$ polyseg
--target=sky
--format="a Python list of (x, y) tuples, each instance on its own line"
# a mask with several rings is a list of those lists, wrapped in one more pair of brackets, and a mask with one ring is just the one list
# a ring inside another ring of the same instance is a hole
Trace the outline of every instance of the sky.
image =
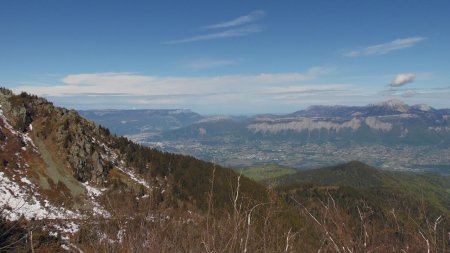
[(428, 104), (437, 108), (450, 108), (450, 1), (383, 0), (289, 1), (170, 1), (95, 1), (51, 0), (41, 1), (1, 0), (0, 5), (0, 86), (43, 96), (60, 106), (76, 109), (140, 109), (183, 108), (206, 114), (288, 113), (314, 105), (363, 105), (397, 98), (409, 104)]

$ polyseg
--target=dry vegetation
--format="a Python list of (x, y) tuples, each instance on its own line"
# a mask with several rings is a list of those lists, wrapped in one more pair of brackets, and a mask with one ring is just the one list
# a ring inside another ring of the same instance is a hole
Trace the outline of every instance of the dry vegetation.
[[(258, 252), (427, 252), (449, 252), (450, 245), (448, 216), (428, 217), (425, 208), (420, 210), (421, 216), (405, 216), (405, 211), (392, 209), (386, 217), (363, 201), (355, 206), (343, 206), (328, 192), (326, 200), (315, 199), (305, 204), (293, 195), (289, 196), (292, 204), (287, 204), (275, 190), (269, 190), (269, 197), (263, 202), (247, 199), (240, 195), (239, 178), (238, 183), (229, 193), (229, 200), (232, 206), (231, 211), (215, 210), (213, 190), (208, 193), (208, 209), (203, 213), (198, 214), (171, 209), (160, 209), (151, 197), (134, 210), (141, 210), (131, 217), (127, 211), (118, 211), (109, 219), (93, 219), (86, 223), (74, 238), (75, 243), (86, 252)], [(211, 190), (214, 186), (214, 176), (210, 182)]]
[[(392, 209), (386, 214), (362, 201), (353, 206), (346, 206), (334, 197), (332, 192), (326, 192), (327, 197), (312, 199), (305, 201), (294, 194), (282, 195), (272, 187), (268, 188), (268, 198), (263, 201), (250, 199), (240, 192), (240, 176), (234, 188), (229, 190), (229, 201), (232, 207), (230, 211), (214, 207), (214, 191), (208, 191), (208, 207), (205, 211), (192, 212), (177, 208), (164, 207), (157, 194), (135, 201), (126, 196), (127, 192), (112, 194), (105, 198), (112, 210), (112, 216), (108, 218), (93, 217), (84, 221), (80, 229), (71, 239), (72, 244), (86, 252), (268, 252), (443, 252), (449, 252), (450, 246), (448, 217), (442, 216), (432, 217), (425, 207), (418, 208), (419, 215), (408, 215), (402, 210)], [(61, 250), (59, 246), (61, 238), (49, 237), (41, 229), (45, 221), (34, 222), (22, 220), (14, 222), (0, 221), (0, 251), (33, 252), (45, 252)], [(210, 189), (214, 189), (215, 177), (215, 169), (210, 182)]]

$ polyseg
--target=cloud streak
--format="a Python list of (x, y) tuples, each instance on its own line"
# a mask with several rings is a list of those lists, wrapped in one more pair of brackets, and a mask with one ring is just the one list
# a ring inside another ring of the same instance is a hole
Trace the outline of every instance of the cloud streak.
[(390, 87), (394, 88), (403, 86), (409, 83), (410, 83), (414, 82), (416, 78), (416, 74), (410, 73), (402, 73), (404, 74), (400, 74), (396, 75), (389, 85)]
[(321, 68), (311, 68), (303, 73), (296, 72), (282, 73), (265, 73), (250, 75), (227, 75), (208, 77), (174, 77), (170, 76), (162, 77), (146, 75), (141, 75), (127, 72), (119, 73), (110, 72), (104, 73), (87, 73), (68, 75), (61, 80), (62, 84), (44, 86), (24, 85), (16, 88), (15, 90), (25, 90), (32, 93), (40, 95), (63, 96), (78, 94), (103, 94), (106, 90), (108, 94), (114, 94), (141, 95), (152, 96), (189, 94), (193, 95), (198, 94), (223, 93), (238, 92), (249, 92), (258, 91), (264, 88), (296, 84), (306, 81), (312, 80), (317, 77), (327, 73), (327, 69)]
[(30, 93), (47, 97), (56, 103), (78, 109), (101, 108), (128, 108), (132, 107), (145, 108), (188, 108), (203, 111), (207, 108), (215, 108), (212, 112), (218, 113), (222, 110), (232, 111), (238, 108), (245, 108), (254, 112), (273, 109), (267, 105), (275, 105), (288, 106), (287, 99), (296, 107), (306, 99), (328, 96), (342, 95), (353, 87), (347, 84), (310, 84), (316, 79), (333, 71), (319, 66), (302, 72), (272, 73), (266, 73), (242, 75), (223, 75), (207, 77), (186, 77), (142, 75), (134, 73), (125, 72), (89, 73), (73, 74), (62, 78), (60, 84), (39, 86), (25, 84), (12, 89), (16, 92), (26, 91)]
[(418, 93), (416, 91), (412, 90), (406, 90), (400, 95), (405, 98), (409, 98), (414, 96)]
[(255, 22), (265, 16), (265, 12), (260, 10), (256, 10), (246, 15), (238, 17), (234, 19), (220, 23), (209, 25), (202, 28), (211, 30), (212, 29), (225, 29), (217, 32), (212, 32), (204, 34), (194, 36), (182, 39), (173, 40), (164, 42), (163, 44), (178, 44), (195, 42), (202, 41), (223, 39), (227, 38), (247, 36), (248, 35), (261, 32), (263, 31), (263, 27)]
[(204, 59), (198, 59), (185, 64), (182, 66), (184, 69), (193, 70), (200, 70), (209, 69), (239, 64), (240, 60), (224, 60)]
[(367, 56), (374, 55), (382, 55), (387, 54), (393, 51), (409, 48), (425, 40), (425, 37), (411, 37), (409, 38), (397, 39), (390, 42), (374, 45), (369, 46), (364, 48), (354, 50), (344, 53), (344, 56), (351, 57)]
[(246, 15), (238, 17), (234, 19), (227, 21), (211, 25), (206, 26), (203, 28), (210, 29), (217, 29), (228, 28), (242, 25), (254, 22), (264, 17), (265, 16), (265, 12), (261, 10), (255, 10)]
[(263, 31), (263, 28), (259, 25), (249, 25), (247, 26), (241, 27), (239, 28), (226, 30), (224, 31), (205, 34), (200, 35), (187, 38), (184, 39), (168, 41), (164, 43), (169, 45), (172, 44), (178, 44), (185, 43), (202, 41), (209, 40), (213, 40), (229, 38), (234, 37), (240, 37), (245, 36)]

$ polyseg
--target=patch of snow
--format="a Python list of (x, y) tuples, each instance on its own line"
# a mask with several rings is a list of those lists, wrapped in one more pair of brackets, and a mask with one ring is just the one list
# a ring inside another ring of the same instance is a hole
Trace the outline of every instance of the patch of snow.
[(104, 218), (110, 218), (111, 216), (111, 214), (97, 203), (98, 202), (93, 202), (94, 206), (93, 208), (93, 212), (95, 215), (102, 216)]
[(50, 231), (49, 234), (50, 236), (57, 237), (58, 236), (58, 232), (56, 232)]
[[(34, 151), (37, 152), (38, 152), (36, 147), (34, 143), (27, 133), (21, 133), (15, 130), (10, 124), (5, 116), (4, 116), (2, 111), (0, 110), (1, 111), (0, 116), (0, 118), (3, 122), (4, 123), (4, 127), (10, 131), (13, 135), (18, 136), (19, 136), (26, 145), (31, 145)], [(32, 129), (31, 123), (30, 126)]]
[(62, 248), (67, 251), (70, 251), (70, 249), (67, 245), (63, 244), (62, 243), (61, 248)]
[(169, 111), (168, 115), (169, 114), (179, 114), (185, 113), (189, 113), (193, 112), (189, 109), (177, 109), (175, 110)]
[(30, 144), (37, 153), (37, 149), (34, 143), (30, 137), (29, 138), (28, 133), (24, 134), (20, 134), (22, 139), (25, 144), (26, 142), (26, 145)]
[(0, 108), (0, 118), (3, 122), (5, 128), (9, 130), (12, 134), (17, 135), (17, 131), (15, 131), (13, 127), (10, 125), (8, 121), (4, 115), (2, 110)]
[(408, 105), (406, 105), (403, 101), (395, 99), (390, 99), (392, 100), (389, 100), (375, 104), (375, 106), (380, 106), (387, 107), (400, 112), (407, 112), (408, 110)]
[(25, 178), (21, 178), (21, 182), (23, 182), (29, 185), (34, 185), (30, 182), (32, 181), (30, 181), (26, 178), (24, 177)]
[(91, 199), (91, 203), (93, 204), (93, 210), (92, 208), (93, 214), (102, 216), (103, 217), (107, 218), (111, 216), (109, 212), (104, 209), (99, 203), (95, 201), (95, 198), (101, 195), (106, 189), (99, 189), (88, 184), (90, 183), (86, 182), (81, 184), (86, 188), (88, 195)]
[(432, 110), (432, 107), (428, 106), (430, 105), (424, 104), (416, 104), (418, 105), (414, 105), (413, 107), (424, 112), (427, 112)]
[(124, 229), (120, 229), (117, 233), (117, 237), (120, 244), (122, 242), (124, 237), (126, 234), (126, 230)]
[[(143, 179), (138, 177), (133, 171), (122, 166), (118, 166), (117, 168), (121, 171), (126, 174), (134, 181), (142, 185), (148, 189), (150, 189), (150, 185)], [(122, 162), (121, 161), (122, 165), (124, 164), (123, 160)]]
[(62, 249), (67, 251), (72, 252), (85, 253), (82, 250), (75, 245), (70, 243), (66, 244), (62, 244), (61, 247)]
[(69, 210), (51, 205), (48, 200), (44, 200), (44, 206), (36, 197), (40, 194), (35, 194), (32, 188), (28, 193), (24, 188), (19, 186), (16, 182), (12, 181), (6, 176), (4, 172), (0, 172), (0, 206), (3, 207), (3, 214), (6, 219), (11, 220), (18, 220), (22, 215), (27, 219), (57, 219), (76, 218), (80, 216)]
[(88, 182), (84, 182), (86, 183), (82, 183), (84, 187), (85, 187), (87, 191), (89, 196), (92, 197), (97, 197), (101, 195), (104, 190), (105, 192), (105, 189), (98, 189), (92, 186), (90, 186)]
[(53, 224), (52, 227), (56, 229), (58, 231), (65, 234), (74, 234), (79, 231), (80, 226), (76, 223), (73, 221), (71, 221), (69, 222), (61, 225), (57, 224)]

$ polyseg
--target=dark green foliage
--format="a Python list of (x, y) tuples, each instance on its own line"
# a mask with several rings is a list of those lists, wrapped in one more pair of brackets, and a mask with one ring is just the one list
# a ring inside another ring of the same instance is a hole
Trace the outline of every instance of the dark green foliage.
[(450, 216), (450, 177), (442, 176), (430, 173), (414, 173), (385, 171), (376, 169), (359, 162), (355, 161), (348, 163), (311, 170), (298, 172), (298, 173), (266, 182), (277, 182), (280, 184), (279, 189), (284, 192), (293, 193), (305, 201), (316, 198), (320, 199), (327, 198), (329, 193), (333, 193), (337, 201), (349, 206), (354, 206), (362, 199), (371, 206), (379, 208), (381, 210), (388, 211), (393, 208), (400, 209), (418, 216), (419, 211), (437, 215), (443, 213)]
[(16, 120), (14, 126), (14, 128), (18, 131), (24, 132), (27, 131), (29, 126), (32, 122), (36, 112), (36, 105), (40, 105), (49, 104), (47, 100), (39, 98), (35, 95), (30, 95), (23, 91), (20, 95), (11, 97), (10, 100), (12, 108), (14, 108), (14, 114), (16, 114)]
[(109, 129), (104, 127), (101, 125), (99, 125), (100, 134), (105, 135), (110, 135), (110, 131)]
[[(123, 154), (126, 161), (129, 165), (137, 167), (141, 173), (162, 177), (169, 176), (173, 181), (172, 191), (176, 198), (191, 204), (202, 210), (206, 210), (207, 206), (207, 195), (211, 187), (211, 180), (213, 176), (214, 167), (216, 167), (214, 178), (215, 178), (213, 196), (214, 194), (214, 205), (221, 209), (225, 207), (230, 209), (231, 190), (236, 188), (238, 175), (231, 170), (217, 166), (211, 163), (202, 161), (189, 156), (179, 155), (163, 152), (136, 144), (123, 137), (118, 137), (115, 142), (115, 148), (119, 149), (121, 154)], [(267, 197), (264, 187), (243, 176), (240, 183), (241, 191), (248, 199), (261, 200)]]
[(6, 136), (5, 135), (1, 130), (0, 128), (0, 141), (5, 141), (6, 140)]
[(295, 174), (274, 179), (280, 184), (285, 185), (296, 183), (312, 183), (322, 185), (342, 185), (354, 187), (370, 187), (383, 186), (384, 182), (390, 177), (388, 172), (376, 169), (358, 161), (353, 161), (348, 163), (342, 164), (304, 171), (300, 171)]

